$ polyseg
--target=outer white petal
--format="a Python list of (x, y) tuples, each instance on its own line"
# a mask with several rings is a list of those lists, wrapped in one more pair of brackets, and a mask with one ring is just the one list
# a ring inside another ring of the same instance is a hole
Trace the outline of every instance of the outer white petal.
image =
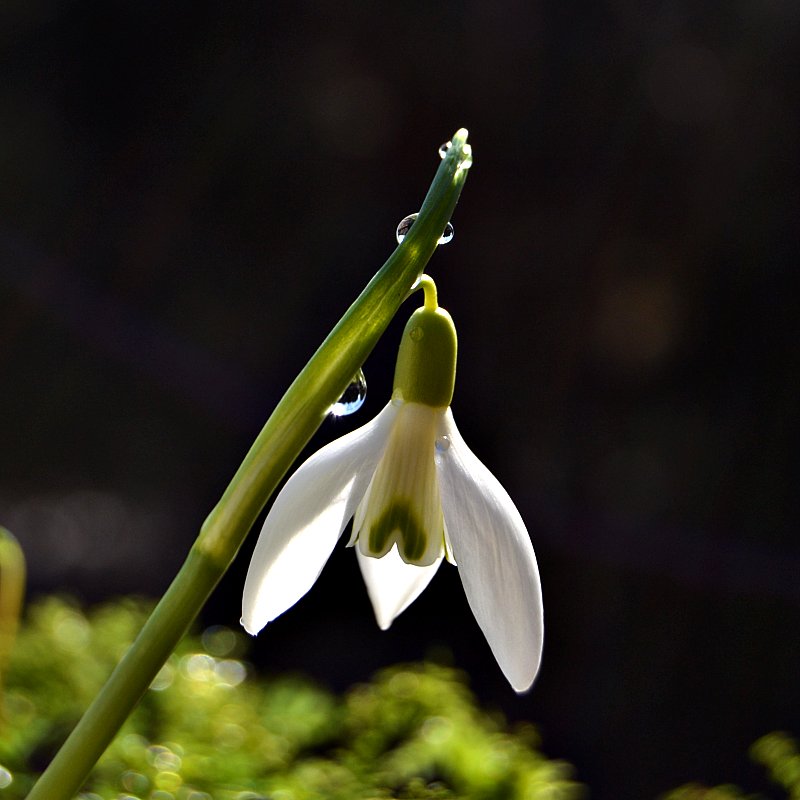
[(543, 618), (541, 589), (537, 564), (531, 543), (522, 518), (508, 495), (499, 482), (469, 449), (460, 435), (448, 409), (441, 432), (450, 438), (450, 447), (436, 454), (443, 508), (450, 542), (469, 604), (504, 674), (517, 692), (526, 691), (532, 685), (540, 663), (543, 640)]
[(383, 630), (387, 630), (395, 619), (414, 601), (425, 588), (433, 577), (442, 562), (442, 554), (431, 565), (421, 566), (409, 564), (403, 561), (395, 545), (383, 556), (379, 558), (364, 555), (358, 547), (356, 554), (379, 627)]
[(318, 577), (339, 537), (365, 492), (386, 442), (397, 409), (390, 402), (370, 423), (327, 445), (304, 462), (287, 482), (276, 499), (266, 519), (254, 551), (245, 582), (241, 624), (253, 635), (299, 600), (311, 587)]

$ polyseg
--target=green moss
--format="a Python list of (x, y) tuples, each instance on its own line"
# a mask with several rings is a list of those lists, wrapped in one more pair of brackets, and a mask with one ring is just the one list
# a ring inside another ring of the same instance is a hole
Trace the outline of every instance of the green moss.
[[(460, 673), (435, 664), (419, 664), (390, 668), (338, 698), (308, 681), (294, 677), (261, 681), (244, 659), (245, 638), (223, 627), (188, 637), (171, 658), (94, 771), (80, 800), (351, 800), (389, 798), (508, 800), (569, 800), (583, 795), (567, 764), (546, 759), (537, 749), (536, 733), (530, 725), (511, 732), (497, 718), (479, 710)], [(145, 620), (147, 606), (128, 599), (87, 612), (66, 600), (50, 598), (32, 607), (18, 638), (6, 682), (4, 723), (0, 735), (0, 800), (21, 800)]]
[[(379, 672), (370, 682), (354, 686), (340, 698), (300, 677), (261, 680), (246, 660), (247, 637), (219, 626), (184, 639), (94, 771), (79, 800), (555, 800), (585, 797), (568, 764), (541, 755), (537, 730), (528, 723), (509, 730), (501, 718), (479, 709), (460, 672), (432, 663), (397, 666)], [(32, 606), (18, 635), (0, 703), (0, 800), (22, 800), (143, 623), (150, 606), (127, 598), (86, 612), (71, 601), (50, 597)], [(771, 733), (753, 744), (751, 755), (790, 799), (800, 798), (800, 754), (797, 743), (785, 733)], [(730, 785), (710, 787), (692, 782), (663, 795), (661, 800), (754, 800), (755, 796)]]

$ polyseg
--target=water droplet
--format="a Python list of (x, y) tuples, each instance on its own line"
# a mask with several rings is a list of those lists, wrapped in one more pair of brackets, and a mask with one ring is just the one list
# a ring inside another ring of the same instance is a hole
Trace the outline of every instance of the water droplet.
[(398, 244), (402, 242), (413, 224), (418, 214), (414, 213), (403, 218), (396, 228), (396, 237)]
[(470, 144), (464, 144), (462, 151), (463, 157), (458, 166), (459, 169), (468, 169), (472, 166), (473, 162), (472, 149)]
[(367, 385), (365, 376), (363, 370), (359, 369), (356, 375), (337, 402), (331, 408), (330, 413), (335, 417), (346, 416), (352, 414), (359, 410), (365, 401), (367, 390)]
[[(397, 226), (396, 237), (398, 244), (402, 242), (412, 226), (418, 215), (418, 212), (405, 217)], [(454, 233), (454, 228), (449, 221), (437, 243), (438, 244), (445, 244), (452, 240)]]
[(435, 444), (437, 452), (445, 452), (450, 449), (451, 444), (451, 440), (449, 435), (445, 434), (437, 438)]
[(9, 770), (4, 767), (0, 766), (0, 789), (4, 789), (11, 785), (13, 781), (13, 774)]
[(419, 341), (424, 335), (424, 329), (420, 327), (414, 327), (409, 333), (410, 338), (414, 341)]
[[(464, 144), (462, 150), (463, 157), (458, 165), (458, 169), (469, 169), (473, 163), (472, 149), (470, 144)], [(438, 152), (441, 159), (445, 158), (449, 150), (452, 145), (452, 141), (447, 141), (440, 146)]]

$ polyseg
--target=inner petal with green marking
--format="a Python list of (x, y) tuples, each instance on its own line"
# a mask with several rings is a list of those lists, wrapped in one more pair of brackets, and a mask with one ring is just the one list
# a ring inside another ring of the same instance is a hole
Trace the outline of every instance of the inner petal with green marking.
[(401, 403), (385, 449), (365, 495), (355, 514), (351, 544), (357, 542), (362, 554), (379, 558), (387, 554), (396, 543), (401, 558), (407, 563), (422, 566), (433, 564), (444, 550), (444, 528), (439, 488), (434, 459), (436, 437), (444, 410), (418, 403)]

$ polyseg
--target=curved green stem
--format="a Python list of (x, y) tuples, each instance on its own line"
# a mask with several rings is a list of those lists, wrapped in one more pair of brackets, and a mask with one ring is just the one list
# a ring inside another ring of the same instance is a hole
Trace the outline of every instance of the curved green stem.
[(438, 297), (436, 285), (430, 276), (423, 274), (419, 279), (415, 288), (424, 290), (424, 307), (430, 311), (435, 311), (438, 307)]
[(280, 400), (222, 497), (204, 523), (184, 565), (125, 656), (29, 794), (27, 800), (68, 800), (72, 798), (193, 620), (224, 573), (272, 492), (365, 360), (428, 262), (459, 198), (472, 156), (465, 129), (457, 131), (410, 231), (338, 323)]

